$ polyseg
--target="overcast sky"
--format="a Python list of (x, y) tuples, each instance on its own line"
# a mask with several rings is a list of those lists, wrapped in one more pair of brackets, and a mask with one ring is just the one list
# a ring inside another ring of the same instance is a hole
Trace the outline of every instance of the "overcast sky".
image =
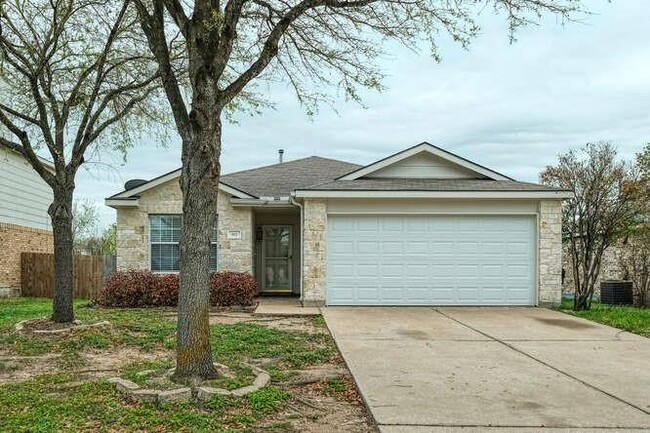
[[(646, 0), (617, 0), (610, 4), (603, 0), (584, 0), (593, 15), (563, 26), (554, 19), (547, 19), (538, 27), (530, 27), (517, 33), (517, 43), (510, 45), (504, 19), (487, 13), (481, 19), (482, 32), (467, 51), (445, 40), (441, 45), (442, 63), (435, 63), (425, 50), (420, 55), (396, 46), (381, 64), (387, 75), (384, 92), (364, 94), (365, 108), (342, 99), (336, 104), (337, 112), (322, 106), (319, 115), (309, 119), (287, 87), (274, 88), (268, 97), (278, 105), (258, 117), (242, 117), (237, 125), (225, 125), (222, 164), (224, 173), (275, 163), (278, 149), (285, 148), (285, 161), (315, 155), (366, 164), (423, 141), (427, 141), (519, 180), (536, 181), (541, 170), (561, 153), (590, 141), (609, 140), (616, 144), (622, 157), (632, 158), (650, 138), (650, 45), (647, 32), (650, 21), (650, 6)], [(130, 152), (127, 163), (109, 170), (100, 164), (90, 164), (78, 176), (76, 197), (92, 199), (101, 206), (102, 226), (115, 220), (115, 211), (103, 205), (103, 199), (121, 190), (124, 182), (132, 178), (149, 179), (180, 167), (180, 145), (175, 135), (170, 145), (164, 149), (151, 140), (144, 140)]]

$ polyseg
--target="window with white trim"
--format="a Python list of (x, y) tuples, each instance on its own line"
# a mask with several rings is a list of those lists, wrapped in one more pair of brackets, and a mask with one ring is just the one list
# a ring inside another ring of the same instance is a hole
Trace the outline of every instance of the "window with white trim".
[[(180, 270), (180, 258), (179, 245), (182, 220), (181, 215), (149, 215), (150, 234), (151, 270), (155, 272), (176, 272)], [(212, 232), (209, 265), (211, 271), (216, 271), (218, 262), (217, 257), (217, 248), (218, 236), (217, 221), (215, 221)]]

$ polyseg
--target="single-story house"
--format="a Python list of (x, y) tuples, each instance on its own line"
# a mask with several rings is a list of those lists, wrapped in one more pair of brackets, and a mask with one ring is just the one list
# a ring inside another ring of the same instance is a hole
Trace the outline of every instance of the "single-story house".
[[(365, 166), (315, 156), (221, 176), (217, 221), (214, 231), (210, 268), (250, 272), (257, 278), (261, 295), (296, 295), (306, 305), (524, 305), (559, 304), (561, 294), (562, 241), (561, 236), (561, 203), (571, 192), (531, 183), (521, 182), (428, 143), (422, 143)], [(119, 269), (150, 269), (156, 272), (174, 272), (179, 270), (178, 245), (181, 223), (182, 196), (178, 181), (180, 169), (148, 181), (128, 181), (125, 190), (106, 199), (106, 204), (117, 210), (117, 263)]]

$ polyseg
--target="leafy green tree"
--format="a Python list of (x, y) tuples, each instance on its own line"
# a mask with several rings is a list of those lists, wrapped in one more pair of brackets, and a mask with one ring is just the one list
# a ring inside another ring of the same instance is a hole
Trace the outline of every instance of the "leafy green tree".
[(644, 222), (650, 225), (650, 143), (647, 143), (642, 151), (636, 154), (636, 162), (639, 172), (641, 182), (644, 189), (644, 196), (642, 197), (645, 207)]
[(114, 223), (104, 230), (101, 239), (102, 243), (101, 248), (101, 253), (104, 255), (116, 256), (117, 234), (117, 225), (118, 224)]
[(555, 165), (547, 167), (540, 175), (542, 183), (564, 189), (571, 189), (575, 195), (563, 203), (563, 238), (568, 242), (574, 280), (574, 310), (578, 311), (590, 309), (595, 287), (599, 277), (604, 252), (619, 239), (627, 235), (631, 227), (635, 225), (639, 217), (642, 192), (641, 184), (634, 165), (617, 159), (617, 151), (611, 143), (600, 142), (588, 144), (578, 152), (573, 150), (559, 156), (558, 161)]
[(74, 200), (72, 210), (72, 228), (73, 250), (76, 254), (80, 253), (93, 237), (96, 237), (99, 223), (99, 211), (92, 201), (88, 200)]
[(640, 214), (627, 239), (620, 260), (620, 264), (627, 278), (633, 282), (635, 304), (639, 306), (648, 306), (650, 302), (650, 143), (648, 143), (641, 152), (636, 154), (636, 161), (641, 187), (641, 193), (639, 197), (639, 204)]
[[(72, 298), (73, 200), (76, 173), (89, 157), (97, 155), (103, 150), (125, 153), (144, 125), (154, 125), (164, 122), (166, 114), (155, 101), (160, 82), (160, 74), (158, 66), (143, 46), (146, 42), (140, 31), (137, 16), (129, 0), (23, 0), (0, 2), (0, 126), (0, 144), (19, 151), (53, 191), (53, 201), (48, 210), (52, 222), (54, 241), (55, 282), (52, 319), (57, 322), (71, 322), (74, 318)], [(53, 173), (38, 158), (37, 151), (54, 163)]]

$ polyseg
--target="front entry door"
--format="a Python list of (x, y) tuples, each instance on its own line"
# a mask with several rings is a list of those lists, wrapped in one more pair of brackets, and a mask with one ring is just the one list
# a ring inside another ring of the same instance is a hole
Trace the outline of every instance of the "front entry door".
[(262, 280), (263, 284), (262, 291), (269, 293), (286, 293), (292, 291), (292, 227), (287, 225), (265, 225), (261, 227), (263, 231), (262, 250), (263, 276)]

